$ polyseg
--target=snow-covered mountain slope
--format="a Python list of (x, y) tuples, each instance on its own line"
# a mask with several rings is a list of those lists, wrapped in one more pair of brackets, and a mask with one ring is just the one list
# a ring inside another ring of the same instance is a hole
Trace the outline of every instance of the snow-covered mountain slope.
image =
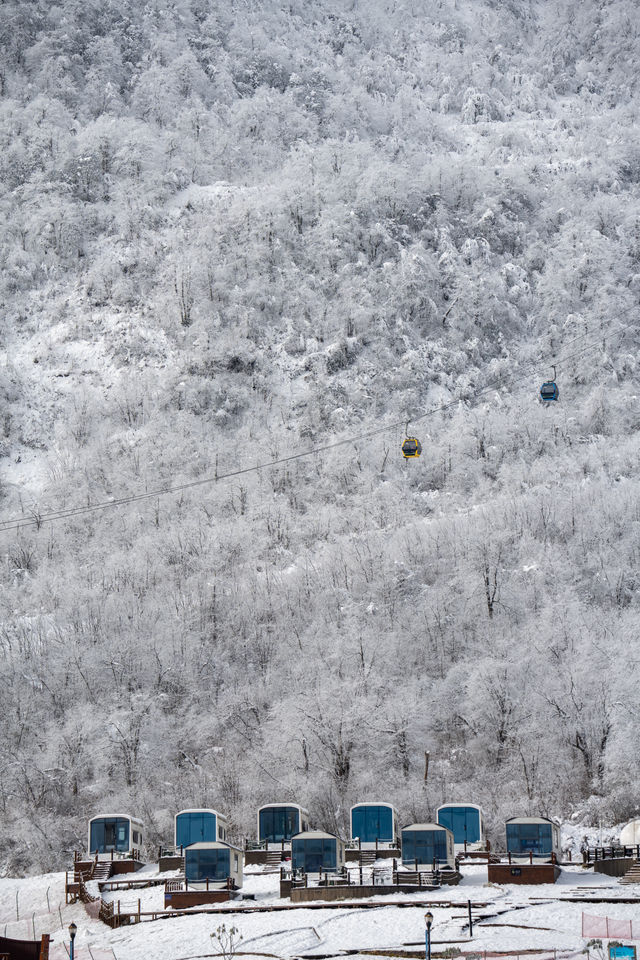
[[(638, 441), (639, 141), (637, 120), (638, 20), (632, 0), (567, 4), (457, 0), (287, 3), (37, 3), (2, 5), (0, 255), (2, 264), (1, 613), (0, 859), (12, 872), (52, 868), (84, 839), (87, 818), (99, 807), (127, 810), (144, 818), (151, 843), (170, 839), (173, 811), (200, 804), (228, 811), (237, 836), (252, 832), (258, 804), (295, 796), (322, 826), (343, 833), (350, 804), (373, 795), (396, 803), (405, 821), (431, 819), (442, 800), (469, 799), (484, 805), (493, 837), (501, 837), (503, 818), (523, 812), (622, 820), (637, 810)], [(421, 459), (405, 464), (399, 450), (406, 425), (424, 445)], [(548, 410), (537, 399), (556, 364), (561, 401)], [(344, 441), (342, 445), (268, 468), (255, 466)], [(152, 493), (149, 498), (82, 513), (84, 506)]]

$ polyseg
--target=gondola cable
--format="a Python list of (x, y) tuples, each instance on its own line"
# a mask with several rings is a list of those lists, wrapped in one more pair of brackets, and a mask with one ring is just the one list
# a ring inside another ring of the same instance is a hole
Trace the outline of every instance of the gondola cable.
[[(207, 477), (140, 493), (41, 514), (35, 512), (29, 517), (15, 517), (0, 521), (0, 532), (7, 532), (31, 526), (39, 527), (45, 523), (84, 515), (112, 507), (123, 506), (180, 492), (200, 486), (212, 484), (286, 464), (350, 445), (359, 440), (365, 440), (406, 426), (406, 420), (398, 421), (340, 440), (320, 445), (298, 453)], [(506, 384), (504, 378), (496, 378), (466, 397), (458, 397), (424, 413), (411, 418), (412, 422), (419, 422), (443, 412), (465, 402), (470, 403), (497, 388)], [(610, 333), (597, 337), (581, 349), (558, 360), (556, 364), (569, 362), (632, 328), (633, 323), (622, 325)], [(508, 385), (511, 387), (529, 378), (530, 374), (509, 378)], [(523, 367), (539, 366), (539, 359), (524, 362)], [(573, 338), (569, 344), (584, 338), (586, 333)], [(633, 307), (634, 313), (639, 308)], [(630, 313), (631, 309), (621, 315)]]

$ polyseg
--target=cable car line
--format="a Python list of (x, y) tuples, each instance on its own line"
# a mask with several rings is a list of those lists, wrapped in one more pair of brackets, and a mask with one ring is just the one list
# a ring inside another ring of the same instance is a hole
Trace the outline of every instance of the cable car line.
[[(54, 510), (41, 514), (34, 511), (31, 517), (17, 517), (0, 520), (0, 533), (32, 526), (40, 527), (44, 523), (85, 515), (99, 510), (126, 505), (177, 493), (200, 486), (213, 484), (270, 468), (279, 466), (342, 447), (408, 426), (407, 420), (403, 419), (362, 433), (314, 447), (304, 451), (219, 474), (139, 493), (65, 509)], [(513, 386), (530, 378), (528, 373), (518, 377), (497, 377), (466, 397), (457, 397), (420, 415), (411, 417), (412, 422), (418, 422), (434, 416), (462, 403), (469, 403), (501, 386)], [(557, 364), (566, 363), (598, 347), (603, 343), (632, 328), (635, 324), (629, 323), (620, 326), (609, 334), (600, 335), (582, 348), (557, 360)], [(539, 359), (523, 362), (522, 367), (539, 366)], [(586, 337), (587, 333), (581, 334), (569, 341), (568, 345)], [(420, 456), (417, 452), (409, 456)], [(622, 314), (632, 313), (631, 309)], [(639, 308), (633, 307), (635, 313)]]

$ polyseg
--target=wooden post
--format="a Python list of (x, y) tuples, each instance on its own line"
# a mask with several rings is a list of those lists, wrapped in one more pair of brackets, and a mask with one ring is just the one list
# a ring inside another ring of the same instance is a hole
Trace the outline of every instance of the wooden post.
[(141, 916), (141, 900), (142, 899), (138, 898), (138, 922), (140, 922)]
[(508, 862), (510, 865), (512, 861), (511, 856), (511, 851), (508, 851)]
[(471, 939), (473, 935), (473, 926), (472, 913), (471, 902), (472, 901), (468, 900), (468, 906), (469, 928), (469, 933)]
[(530, 865), (532, 865), (533, 861), (533, 856), (532, 851), (530, 851), (529, 856)]

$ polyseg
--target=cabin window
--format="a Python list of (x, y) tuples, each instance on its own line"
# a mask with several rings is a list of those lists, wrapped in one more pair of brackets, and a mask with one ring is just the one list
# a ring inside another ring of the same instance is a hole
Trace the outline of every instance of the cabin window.
[(292, 844), (292, 866), (293, 870), (301, 869), (308, 873), (318, 873), (324, 871), (334, 871), (337, 867), (337, 842), (331, 838), (309, 838), (307, 839), (293, 839)]
[(454, 836), (454, 842), (458, 844), (469, 843), (478, 843), (481, 839), (481, 833), (480, 812), (473, 807), (461, 806), (452, 806), (443, 808), (438, 811), (438, 823), (450, 830)]
[(506, 823), (507, 850), (513, 854), (522, 855), (531, 853), (536, 856), (549, 856), (552, 851), (552, 825), (535, 823)]
[(100, 818), (91, 822), (90, 835), (90, 853), (129, 852), (129, 820), (122, 818)]
[(428, 830), (414, 831), (408, 830), (402, 831), (402, 863), (412, 864), (417, 860), (418, 863), (428, 865), (434, 863), (444, 863), (448, 862), (447, 843), (447, 834), (445, 830), (438, 831)]
[(267, 807), (260, 810), (259, 815), (259, 841), (278, 842), (291, 840), (292, 836), (300, 832), (300, 818), (298, 809), (294, 807)]
[(195, 849), (187, 850), (185, 854), (185, 874), (187, 881), (194, 882), (209, 880), (224, 881), (230, 874), (230, 853), (228, 849), (215, 848), (211, 849)]
[(176, 847), (187, 847), (196, 842), (212, 842), (216, 840), (216, 815), (207, 811), (194, 811), (177, 814), (176, 823)]
[(392, 842), (394, 838), (393, 829), (393, 811), (389, 806), (375, 805), (363, 805), (352, 809), (352, 838), (359, 838), (361, 842), (376, 842), (374, 841)]

